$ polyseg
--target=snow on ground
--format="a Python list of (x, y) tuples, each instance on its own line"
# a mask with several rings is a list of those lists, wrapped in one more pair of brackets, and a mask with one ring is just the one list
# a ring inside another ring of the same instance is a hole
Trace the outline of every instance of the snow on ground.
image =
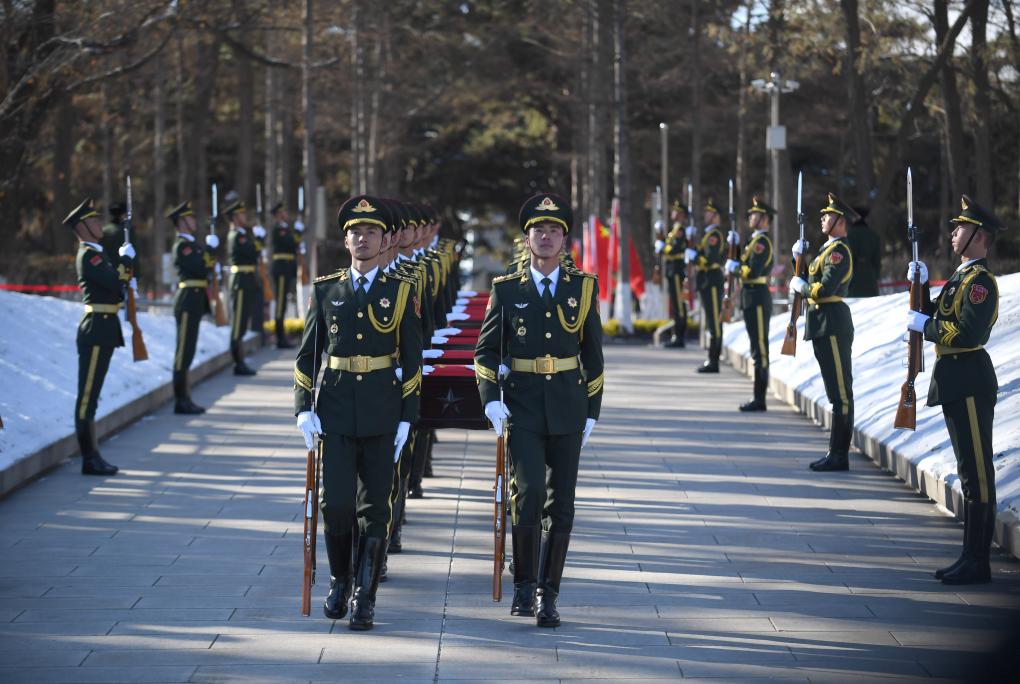
[[(5, 427), (0, 432), (0, 469), (6, 468), (17, 461), (74, 432), (73, 415), (77, 389), (77, 362), (76, 333), (83, 309), (82, 303), (47, 297), (0, 291), (0, 413)], [(121, 317), (123, 333), (128, 346), (116, 349), (100, 396), (97, 418), (103, 417), (171, 380), (176, 341), (175, 322), (170, 309), (157, 314), (139, 312), (139, 321), (149, 355), (148, 361), (134, 363), (130, 354), (131, 327)], [(218, 328), (209, 320), (202, 321), (193, 367), (229, 349), (229, 327)]]
[[(917, 431), (894, 429), (893, 423), (902, 384), (906, 377), (906, 312), (908, 308), (908, 292), (879, 297), (848, 300), (856, 329), (852, 350), (855, 406), (855, 427), (900, 452), (920, 469), (950, 482), (954, 490), (960, 492), (955, 459), (940, 407), (917, 406)], [(986, 348), (995, 366), (999, 385), (993, 432), (994, 454), (999, 512), (1009, 509), (1020, 515), (1020, 343), (1020, 273), (997, 277), (1000, 296), (999, 316)], [(808, 398), (829, 407), (811, 344), (802, 340), (804, 317), (800, 319), (796, 357), (782, 356), (780, 352), (790, 315), (783, 313), (772, 318), (770, 328), (770, 350), (771, 374)], [(724, 345), (749, 358), (749, 341), (742, 321), (724, 327)], [(920, 399), (925, 400), (935, 359), (933, 344), (925, 343), (925, 372), (918, 376), (916, 385)]]

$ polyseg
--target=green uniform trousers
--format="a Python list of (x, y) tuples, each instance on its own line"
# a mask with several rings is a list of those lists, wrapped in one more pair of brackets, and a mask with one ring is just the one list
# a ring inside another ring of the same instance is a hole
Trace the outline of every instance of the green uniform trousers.
[(668, 278), (670, 303), (672, 308), (672, 315), (674, 323), (674, 336), (681, 339), (685, 337), (687, 324), (687, 319), (688, 315), (686, 294), (684, 290), (684, 276), (681, 274), (676, 274)]
[(90, 345), (78, 343), (78, 375), (77, 398), (75, 406), (75, 420), (94, 420), (100, 395), (115, 347), (103, 345)]
[(699, 290), (700, 299), (702, 306), (702, 312), (705, 328), (713, 340), (721, 339), (722, 329), (721, 313), (723, 297), (723, 286), (713, 283)]
[(771, 314), (771, 308), (767, 311), (765, 306), (759, 304), (752, 307), (742, 309), (743, 316), (750, 343), (750, 353), (757, 369), (769, 369), (769, 329)]
[(233, 286), (230, 291), (232, 316), (231, 325), (231, 335), (230, 339), (232, 343), (240, 342), (251, 323), (258, 287)]
[(177, 372), (186, 371), (190, 368), (196, 351), (197, 341), (202, 316), (199, 312), (182, 310), (175, 311), (176, 329), (176, 347), (173, 370)]
[(320, 493), (320, 506), (325, 532), (340, 534), (351, 530), (357, 522), (362, 535), (367, 537), (388, 538), (391, 521), (391, 497), (394, 474), (394, 433), (369, 437), (356, 437), (334, 434), (324, 435), (322, 439), (322, 485)]
[(995, 479), (993, 460), (992, 431), (995, 401), (995, 395), (985, 396), (969, 396), (957, 401), (942, 404), (945, 421), (956, 457), (958, 471), (965, 500), (994, 505), (996, 502)]
[(515, 526), (542, 526), (547, 532), (571, 533), (575, 510), (575, 492), (578, 473), (582, 433), (575, 433), (559, 435), (542, 435), (517, 427), (511, 427), (509, 441), (510, 458), (513, 472), (512, 493), (512, 519)]
[(854, 402), (853, 398), (851, 350), (852, 335), (833, 335), (812, 339), (814, 354), (819, 364), (828, 400), (831, 401), (833, 413), (837, 415), (853, 416)]
[(288, 295), (294, 291), (296, 278), (283, 275), (277, 275), (274, 280), (275, 300), (275, 315), (274, 317), (276, 326), (275, 330), (279, 333), (283, 328), (288, 299)]

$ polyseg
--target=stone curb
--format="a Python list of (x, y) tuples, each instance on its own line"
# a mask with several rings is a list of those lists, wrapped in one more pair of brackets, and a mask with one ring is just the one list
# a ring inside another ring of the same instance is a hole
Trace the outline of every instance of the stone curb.
[[(0, 500), (78, 453), (77, 437), (71, 433), (8, 466), (0, 472)], [(173, 399), (172, 382), (167, 382), (96, 421), (97, 440), (105, 439)], [(232, 361), (230, 352), (226, 351), (207, 360), (189, 370), (189, 381), (192, 387), (231, 365)], [(244, 341), (246, 354), (252, 354), (260, 348), (258, 338), (254, 337)]]
[[(853, 433), (853, 445), (883, 469), (892, 473), (911, 487), (954, 514), (957, 518), (962, 520), (963, 502), (961, 494), (953, 490), (951, 483), (909, 460), (901, 452), (890, 447), (878, 438), (855, 427)], [(771, 374), (768, 388), (781, 399), (823, 426), (831, 425), (831, 410), (820, 403), (807, 398), (799, 391)], [(1011, 511), (998, 512), (995, 528), (995, 539), (1001, 548), (1020, 559), (1020, 519)], [(753, 365), (749, 356), (745, 356), (728, 346), (724, 346), (724, 357), (739, 371), (749, 377), (753, 375)]]

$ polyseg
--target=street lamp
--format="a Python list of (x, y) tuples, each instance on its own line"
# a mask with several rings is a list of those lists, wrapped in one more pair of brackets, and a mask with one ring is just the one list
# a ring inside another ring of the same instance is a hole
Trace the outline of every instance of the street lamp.
[[(768, 81), (761, 79), (756, 79), (751, 82), (752, 87), (759, 92), (769, 95), (771, 103), (771, 123), (767, 130), (766, 141), (766, 149), (770, 153), (771, 167), (771, 196), (772, 205), (778, 211), (782, 205), (780, 200), (779, 177), (779, 159), (780, 151), (786, 149), (786, 127), (779, 124), (779, 103), (781, 94), (791, 93), (799, 88), (799, 82), (791, 80), (782, 80), (778, 71), (772, 71)], [(776, 254), (780, 253), (780, 237), (781, 221), (777, 221), (772, 231), (775, 243)]]

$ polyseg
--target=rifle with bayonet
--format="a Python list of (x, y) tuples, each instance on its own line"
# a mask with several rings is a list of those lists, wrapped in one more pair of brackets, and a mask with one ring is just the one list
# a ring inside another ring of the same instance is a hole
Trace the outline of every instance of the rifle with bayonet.
[[(734, 308), (734, 299), (736, 295), (737, 281), (737, 277), (736, 273), (728, 273), (723, 303), (721, 320), (724, 322), (731, 322)], [(732, 232), (738, 230), (735, 218), (734, 205), (734, 187), (733, 180), (729, 179), (729, 206), (728, 210), (730, 229)], [(730, 260), (739, 260), (739, 244), (733, 244), (727, 237), (728, 247), (728, 254), (727, 258)]]
[[(696, 264), (693, 262), (686, 264), (687, 275), (686, 280), (686, 287), (688, 303), (688, 312), (693, 311), (695, 305), (696, 295)], [(688, 228), (695, 228), (695, 224), (693, 212), (693, 185), (688, 182), (687, 189), (687, 211), (689, 219)], [(692, 236), (686, 242), (687, 247), (691, 247), (695, 244)], [(697, 230), (688, 231), (693, 235)]]
[[(299, 238), (300, 242), (297, 261), (299, 282), (303, 286), (307, 286), (310, 281), (309, 275), (306, 264), (306, 248), (305, 246), (303, 232), (299, 232)], [(298, 187), (298, 217), (295, 219), (303, 224), (304, 213), (305, 209), (304, 202), (304, 187)]]
[[(265, 238), (257, 238), (257, 244), (262, 243), (259, 245), (260, 253), (258, 263), (258, 270), (262, 285), (263, 291), (263, 303), (264, 307), (268, 308), (269, 304), (274, 298), (272, 284), (269, 278), (266, 264), (267, 258), (267, 251), (265, 248)], [(258, 225), (265, 230), (263, 211), (262, 194), (261, 184), (256, 184), (256, 210)]]
[[(132, 327), (132, 344), (133, 360), (137, 362), (147, 360), (148, 355), (142, 332), (137, 321), (136, 293), (132, 281), (132, 269), (128, 269), (128, 281), (125, 287), (125, 294), (126, 304), (125, 317)], [(130, 234), (133, 206), (131, 178), (127, 175), (126, 182), (126, 211), (123, 221), (124, 243), (130, 243)]]
[[(304, 520), (303, 545), (303, 569), (301, 603), (301, 614), (309, 617), (311, 609), (311, 591), (315, 582), (316, 566), (316, 552), (318, 505), (317, 499), (319, 490), (321, 441), (317, 444), (313, 442), (313, 446), (306, 453), (306, 477), (303, 506)], [(316, 406), (316, 395), (315, 386), (319, 369), (320, 357), (318, 349), (318, 331), (313, 331), (312, 381), (310, 410), (315, 416)]]
[[(923, 333), (911, 330), (908, 335), (907, 377), (901, 388), (901, 394), (894, 422), (894, 428), (916, 430), (916, 395), (915, 382), (917, 374), (924, 371), (923, 356)], [(918, 261), (918, 237), (913, 218), (912, 175), (911, 170), (908, 166), (907, 173), (908, 238), (911, 243), (913, 263)], [(909, 291), (909, 300), (910, 310), (923, 312), (927, 295), (924, 285), (921, 281), (920, 269), (915, 268)]]
[[(212, 304), (215, 326), (220, 327), (227, 325), (227, 317), (221, 291), (220, 272), (218, 260), (213, 257), (208, 262), (209, 269), (207, 291), (208, 298)], [(218, 215), (218, 203), (217, 186), (213, 182), (211, 189), (212, 206), (208, 226), (208, 235), (216, 235), (216, 223)]]
[[(790, 311), (790, 317), (781, 351), (782, 355), (796, 356), (797, 328), (797, 322), (800, 316), (803, 303), (803, 294), (795, 291)], [(803, 171), (798, 174), (798, 191), (797, 207), (799, 230), (799, 238), (806, 252), (807, 245), (803, 242), (805, 234), (805, 223), (803, 211)], [(806, 256), (802, 251), (795, 261), (794, 275), (805, 279), (807, 265)]]
[[(500, 602), (502, 597), (502, 574), (504, 569), (506, 532), (506, 507), (508, 483), (507, 476), (509, 417), (503, 423), (501, 432), (497, 437), (493, 508), (493, 523), (494, 543), (492, 589), (493, 601)], [(497, 366), (497, 380), (499, 388), (501, 406), (505, 405), (504, 400), (504, 380), (503, 375)], [(503, 363), (504, 316), (501, 308), (500, 337), (500, 364)]]

